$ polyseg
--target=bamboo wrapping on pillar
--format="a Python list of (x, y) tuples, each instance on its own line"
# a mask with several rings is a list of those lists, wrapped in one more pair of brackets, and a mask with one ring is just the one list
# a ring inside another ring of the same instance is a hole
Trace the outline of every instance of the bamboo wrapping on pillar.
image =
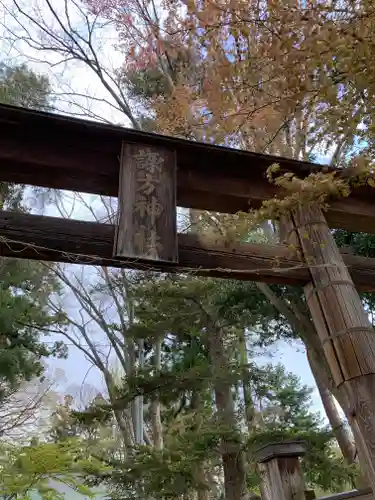
[[(314, 287), (310, 289), (307, 300), (319, 305), (322, 311), (322, 315), (315, 315), (314, 322), (319, 316), (324, 318), (324, 325), (320, 320), (317, 326), (323, 347), (328, 343), (332, 346), (331, 356), (335, 359), (327, 358), (330, 364), (338, 362), (342, 376), (335, 379), (338, 386), (342, 381), (352, 379), (362, 375), (375, 373), (375, 335), (359, 296), (337, 246), (328, 227), (322, 212), (319, 207), (304, 207), (294, 211), (293, 216), (304, 258), (309, 268)], [(315, 294), (316, 298), (311, 297)]]
[(321, 210), (318, 206), (303, 206), (293, 211), (292, 218), (304, 259), (309, 268), (312, 285), (305, 287), (305, 295), (328, 363), (337, 387), (342, 386), (348, 399), (348, 409), (347, 414), (357, 438), (357, 443), (366, 458), (368, 468), (367, 473), (373, 489), (375, 489), (375, 334), (363, 305)]
[(338, 387), (344, 380), (339, 360), (337, 358), (333, 343), (326, 340), (330, 338), (330, 337), (324, 315), (314, 287), (313, 283), (310, 283), (304, 287), (304, 292), (306, 300), (308, 306), (317, 332), (325, 355), (329, 365), (334, 383)]
[[(337, 358), (335, 354), (332, 342), (324, 342), (324, 340), (329, 338), (329, 334), (322, 309), (316, 293), (314, 293), (314, 285), (310, 282), (304, 289), (306, 300), (309, 308), (317, 331), (322, 342), (322, 347), (331, 370), (333, 380), (337, 387), (344, 382), (343, 375)], [(363, 475), (363, 480), (366, 485), (371, 484), (371, 478), (375, 476), (375, 470), (373, 461), (371, 459), (368, 448), (363, 435), (359, 427), (357, 419), (348, 414), (352, 431), (355, 438), (355, 443), (359, 457), (360, 463), (364, 464), (364, 470), (361, 471)], [(353, 399), (352, 391), (348, 384), (344, 384), (340, 389), (345, 391), (346, 396), (351, 402)]]
[(138, 144), (123, 143), (120, 162), (120, 171), (117, 226), (113, 253), (115, 258), (142, 259), (178, 263), (177, 221), (176, 206), (176, 156), (174, 151), (163, 148), (146, 146)]

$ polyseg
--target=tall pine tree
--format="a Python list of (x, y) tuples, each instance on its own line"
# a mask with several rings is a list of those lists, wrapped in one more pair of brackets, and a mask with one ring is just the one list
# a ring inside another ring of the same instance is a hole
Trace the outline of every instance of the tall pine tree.
[[(42, 263), (15, 259), (0, 258), (0, 400), (7, 392), (16, 388), (24, 381), (30, 380), (35, 376), (42, 376), (44, 368), (44, 358), (53, 355), (66, 355), (64, 347), (61, 343), (44, 342), (48, 328), (60, 320), (49, 310), (48, 299), (52, 293), (59, 292), (59, 286), (54, 276)], [(10, 67), (3, 65), (0, 68), (0, 103), (42, 110), (48, 109), (51, 104), (50, 85), (47, 78), (32, 71), (25, 66), (16, 66)], [(0, 183), (0, 209), (24, 212), (29, 210), (25, 198), (26, 186), (4, 183)]]

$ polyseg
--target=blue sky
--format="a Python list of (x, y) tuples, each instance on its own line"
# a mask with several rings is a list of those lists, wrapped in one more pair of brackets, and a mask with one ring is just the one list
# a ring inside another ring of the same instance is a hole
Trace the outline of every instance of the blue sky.
[[(57, 57), (49, 54), (43, 54), (37, 53), (24, 44), (16, 46), (7, 43), (6, 37), (2, 36), (1, 46), (3, 57), (8, 62), (25, 62), (36, 71), (47, 74), (50, 78), (53, 85), (61, 91), (66, 92), (73, 90), (80, 94), (93, 96), (96, 100), (90, 100), (90, 109), (93, 114), (104, 117), (110, 122), (126, 124), (124, 116), (100, 100), (108, 97), (100, 82), (82, 65), (60, 65), (52, 67), (49, 63), (57, 63)], [(66, 381), (60, 384), (60, 390), (77, 390), (84, 383), (94, 386), (99, 390), (103, 390), (103, 383), (100, 375), (96, 369), (92, 369), (82, 353), (73, 347), (69, 347), (69, 356), (68, 360), (55, 360), (50, 362), (51, 367), (64, 369)], [(288, 370), (299, 376), (304, 384), (314, 386), (314, 380), (308, 365), (302, 345), (296, 346), (279, 343), (274, 358), (274, 362), (282, 362)], [(122, 56), (114, 50), (113, 45), (115, 38), (115, 33), (107, 32), (100, 55), (104, 66), (110, 69), (119, 65), (122, 61)], [(60, 109), (67, 112), (75, 108), (67, 103), (60, 102)], [(314, 409), (322, 409), (318, 395), (314, 393)], [(80, 98), (76, 97), (76, 101), (82, 106), (87, 106), (87, 101), (84, 97)], [(76, 207), (74, 215), (77, 218), (85, 218), (80, 209)], [(47, 215), (56, 215), (56, 210), (51, 208), (47, 211)], [(98, 341), (103, 344), (107, 344), (104, 336)], [(269, 362), (268, 358), (260, 361)]]
[[(284, 364), (287, 370), (299, 376), (303, 384), (315, 388), (314, 392), (312, 396), (314, 410), (323, 411), (320, 400), (310, 368), (305, 354), (305, 350), (302, 342), (288, 343), (280, 340), (269, 349), (269, 355), (261, 356), (258, 357), (259, 363), (267, 363), (271, 362), (276, 364), (280, 362)], [(67, 360), (54, 360), (49, 364), (55, 368), (61, 368), (65, 373), (65, 381), (60, 384), (60, 390), (66, 390), (74, 395), (78, 393), (83, 383), (96, 388), (101, 391), (104, 391), (104, 384), (100, 372), (87, 361), (83, 353), (73, 346), (69, 346), (69, 356)], [(87, 220), (91, 218), (84, 207), (76, 203), (72, 216), (73, 218)], [(100, 345), (105, 353), (108, 349), (108, 342), (104, 333), (95, 327), (95, 341)], [(55, 207), (51, 206), (48, 210), (48, 215), (59, 216), (59, 212)], [(69, 266), (72, 273), (76, 273), (80, 274), (81, 267), (76, 265)], [(70, 310), (70, 313), (74, 314), (75, 303), (68, 301), (67, 305)], [(91, 195), (87, 195), (87, 199), (91, 202), (96, 198)], [(86, 268), (88, 275), (90, 275), (90, 269)], [(69, 203), (67, 203), (67, 210), (69, 213)], [(62, 336), (56, 339), (60, 340), (64, 340)]]

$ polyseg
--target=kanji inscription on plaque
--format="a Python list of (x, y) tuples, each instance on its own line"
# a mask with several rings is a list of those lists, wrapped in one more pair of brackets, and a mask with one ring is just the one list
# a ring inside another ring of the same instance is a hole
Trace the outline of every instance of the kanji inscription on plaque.
[(136, 144), (123, 144), (120, 173), (118, 224), (114, 250), (114, 256), (124, 258), (139, 258), (158, 261), (177, 262), (176, 197), (176, 169), (175, 152), (163, 148), (159, 148)]

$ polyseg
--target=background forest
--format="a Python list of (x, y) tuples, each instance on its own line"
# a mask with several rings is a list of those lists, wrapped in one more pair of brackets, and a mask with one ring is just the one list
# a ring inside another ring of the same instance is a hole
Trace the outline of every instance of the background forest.
[[(344, 396), (335, 388), (301, 290), (252, 282), (206, 279), (193, 275), (172, 275), (0, 259), (0, 378), (0, 461), (2, 496), (27, 498), (35, 489), (45, 499), (62, 497), (50, 484), (51, 477), (89, 496), (95, 487), (104, 488), (110, 498), (226, 500), (248, 499), (259, 493), (259, 479), (253, 453), (262, 443), (299, 437), (309, 444), (303, 466), (308, 484), (318, 495), (365, 485), (367, 479), (358, 471), (363, 458), (347, 421)], [(0, 102), (110, 122), (184, 138), (344, 167), (357, 163), (373, 164), (375, 75), (372, 68), (374, 8), (371, 2), (285, 2), (200, 1), (87, 0), (0, 0), (3, 62), (0, 71)], [(0, 208), (112, 222), (116, 211), (116, 200), (1, 183)], [(180, 230), (198, 232), (227, 241), (278, 242), (278, 225), (267, 220), (254, 227), (247, 216), (180, 210)], [(101, 375), (100, 388), (83, 387), (77, 394), (63, 393), (55, 365), (79, 350), (85, 357), (88, 369)], [(317, 387), (306, 387), (293, 372), (293, 358), (281, 365), (276, 348), (282, 342), (303, 348)], [(335, 230), (336, 243), (362, 255), (375, 256), (375, 238), (370, 235)], [(317, 388), (325, 414), (313, 411), (311, 396)], [(365, 293), (362, 298), (371, 319), (375, 309), (374, 296)]]

